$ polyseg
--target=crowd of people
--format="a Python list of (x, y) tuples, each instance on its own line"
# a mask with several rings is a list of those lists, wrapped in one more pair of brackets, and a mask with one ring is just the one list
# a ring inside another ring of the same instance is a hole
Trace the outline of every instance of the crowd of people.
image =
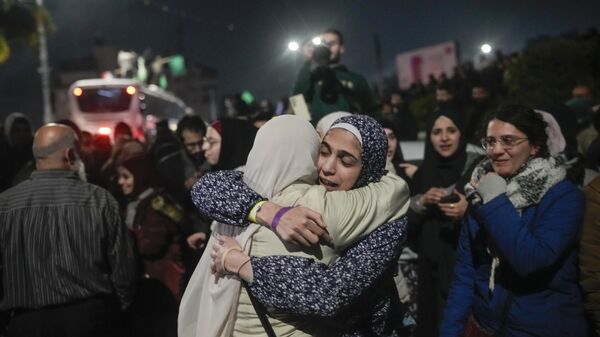
[[(306, 49), (306, 59), (291, 94), (302, 94), (313, 114), (313, 124), (289, 112), (276, 117), (271, 105), (236, 110), (237, 116), (207, 121), (194, 114), (183, 117), (173, 132), (166, 121), (158, 122), (152, 142), (138, 141), (127, 123), (116, 122), (112, 136), (94, 135), (66, 119), (35, 129), (25, 114), (14, 113), (5, 118), (0, 145), (0, 175), (1, 335), (12, 336), (470, 336), (600, 336), (600, 259), (598, 254), (600, 234), (600, 107), (586, 84), (574, 83), (572, 97), (561, 109), (549, 111), (518, 104), (499, 104), (495, 98), (502, 94), (505, 59), (501, 57), (478, 72), (468, 65), (459, 66), (451, 77), (431, 78), (427, 87), (418, 83), (406, 91), (392, 91), (379, 102), (364, 78), (340, 64), (345, 42), (340, 32), (331, 28), (321, 35), (328, 50)], [(425, 95), (435, 95), (436, 103), (425, 124), (423, 160), (407, 162), (402, 154), (401, 140), (418, 140), (418, 123), (407, 103)]]

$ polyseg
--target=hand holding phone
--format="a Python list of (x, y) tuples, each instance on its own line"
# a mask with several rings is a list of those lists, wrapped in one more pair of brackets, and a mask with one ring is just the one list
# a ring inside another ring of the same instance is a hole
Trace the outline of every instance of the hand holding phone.
[(450, 203), (456, 203), (460, 201), (460, 199), (459, 195), (455, 193), (452, 193), (445, 196), (440, 199), (439, 203), (443, 204)]
[(466, 199), (463, 195), (458, 192), (454, 192), (448, 195), (443, 198), (438, 205), (443, 214), (451, 219), (456, 220), (460, 220), (464, 215), (467, 209), (468, 205)]

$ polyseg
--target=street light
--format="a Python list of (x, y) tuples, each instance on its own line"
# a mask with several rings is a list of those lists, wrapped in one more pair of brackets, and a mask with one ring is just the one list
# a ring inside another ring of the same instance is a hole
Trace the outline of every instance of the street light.
[(318, 37), (314, 37), (312, 40), (312, 43), (315, 45), (320, 45), (322, 42), (321, 38), (317, 36)]
[(492, 49), (491, 45), (487, 43), (486, 43), (482, 45), (481, 45), (480, 49), (482, 53), (487, 54), (491, 53)]
[(288, 43), (288, 49), (291, 51), (295, 51), (299, 50), (299, 45), (296, 41), (292, 41)]

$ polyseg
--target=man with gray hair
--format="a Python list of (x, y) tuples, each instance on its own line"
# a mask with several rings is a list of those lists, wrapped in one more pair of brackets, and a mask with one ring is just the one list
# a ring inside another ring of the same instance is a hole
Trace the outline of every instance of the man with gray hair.
[(133, 243), (120, 217), (117, 202), (106, 190), (78, 179), (77, 173), (82, 167), (78, 153), (78, 140), (73, 130), (63, 125), (49, 124), (39, 128), (34, 138), (33, 149), (37, 169), (28, 180), (0, 194), (0, 253), (2, 257), (3, 270), (1, 276), (4, 295), (0, 304), (0, 308), (9, 312), (7, 336), (118, 336), (122, 334), (122, 311), (131, 304), (136, 278), (136, 268)]

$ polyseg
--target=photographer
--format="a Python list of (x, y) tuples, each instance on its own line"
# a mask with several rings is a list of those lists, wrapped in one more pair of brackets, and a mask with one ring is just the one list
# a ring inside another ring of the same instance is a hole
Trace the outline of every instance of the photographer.
[(341, 55), (344, 51), (344, 42), (342, 34), (334, 29), (329, 29), (320, 36), (322, 43), (314, 48), (312, 55), (304, 54), (309, 58), (300, 71), (293, 89), (292, 95), (303, 94), (311, 112), (314, 123), (328, 113), (338, 111), (346, 111), (367, 114), (373, 114), (378, 108), (374, 94), (365, 78), (358, 74), (350, 71), (343, 65), (339, 63)]

